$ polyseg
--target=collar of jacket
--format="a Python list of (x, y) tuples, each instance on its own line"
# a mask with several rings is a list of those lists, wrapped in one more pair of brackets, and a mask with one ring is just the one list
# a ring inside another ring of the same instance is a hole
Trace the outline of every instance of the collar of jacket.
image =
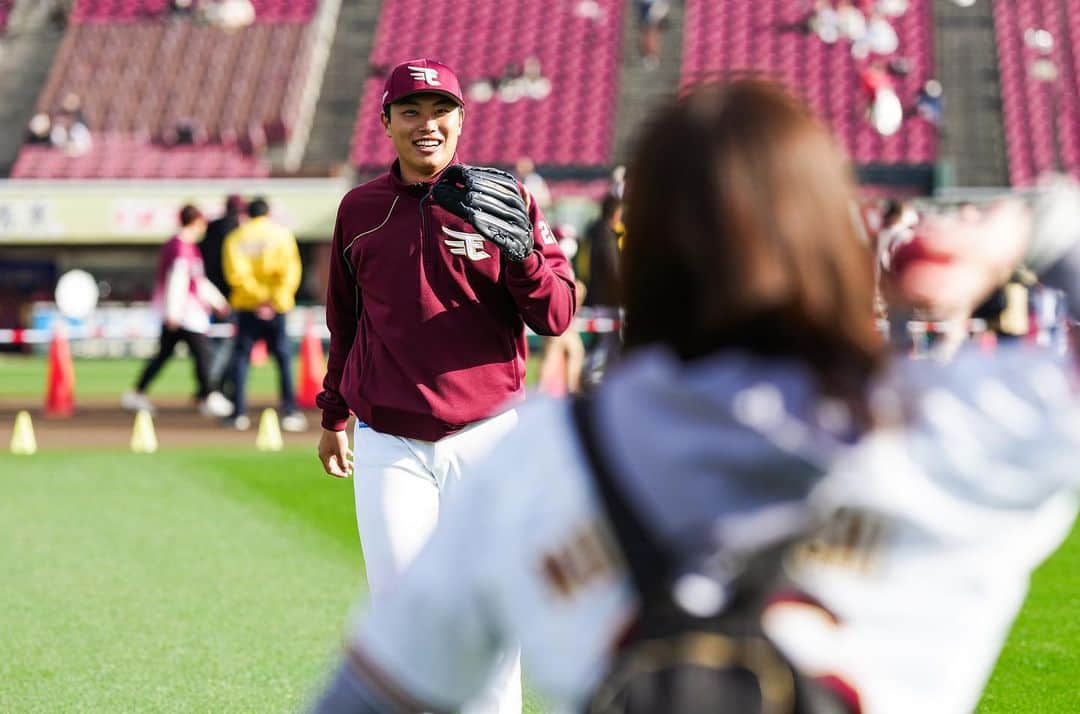
[(443, 170), (428, 180), (418, 183), (411, 184), (404, 182), (401, 176), (399, 159), (395, 159), (388, 173), (391, 185), (396, 192), (420, 198), (428, 194), (434, 184), (440, 177), (443, 171), (451, 165), (457, 162), (456, 154)]

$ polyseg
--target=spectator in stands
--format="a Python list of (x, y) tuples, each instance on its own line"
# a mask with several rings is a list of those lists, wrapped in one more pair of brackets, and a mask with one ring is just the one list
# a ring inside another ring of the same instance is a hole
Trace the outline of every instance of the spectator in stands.
[(867, 30), (866, 18), (862, 11), (849, 0), (839, 0), (836, 9), (838, 30), (841, 37), (855, 43), (862, 42)]
[(667, 24), (667, 17), (670, 10), (670, 6), (667, 0), (637, 0), (637, 5), (639, 28), (639, 47), (643, 60), (644, 67), (649, 70), (654, 70), (659, 66), (662, 49), (662, 34)]
[(540, 59), (534, 56), (530, 56), (524, 61), (522, 74), (521, 78), (524, 84), (524, 94), (533, 100), (541, 100), (550, 95), (552, 87), (551, 79), (542, 75)]
[(905, 57), (891, 57), (888, 61), (886, 66), (889, 73), (898, 77), (904, 77), (911, 73), (911, 61)]
[(867, 24), (866, 31), (862, 39), (854, 44), (852, 50), (854, 56), (858, 59), (866, 57), (871, 53), (884, 56), (893, 54), (899, 48), (899, 38), (891, 22), (884, 15), (875, 11), (870, 14)]
[(171, 128), (167, 129), (163, 138), (164, 143), (169, 146), (183, 146), (206, 143), (206, 133), (195, 119), (188, 117), (184, 117), (177, 120)]
[(205, 21), (226, 31), (235, 31), (254, 23), (256, 15), (255, 7), (250, 0), (219, 0), (215, 2), (202, 3), (201, 8)]
[(605, 16), (604, 10), (596, 0), (579, 0), (574, 7), (574, 14), (578, 17), (597, 23), (602, 22)]
[(909, 0), (877, 0), (876, 7), (877, 11), (887, 17), (899, 17), (903, 15), (907, 12), (909, 5)]
[(29, 120), (26, 140), (28, 144), (43, 145), (52, 143), (51, 135), (52, 123), (48, 114), (43, 112), (38, 112)]
[(238, 430), (250, 428), (250, 420), (246, 413), (246, 382), (252, 347), (257, 340), (264, 339), (275, 359), (278, 369), (282, 429), (289, 431), (304, 431), (307, 427), (306, 417), (297, 409), (291, 369), (291, 345), (286, 329), (285, 315), (295, 306), (295, 295), (300, 285), (302, 269), (297, 242), (291, 231), (269, 218), (269, 206), (266, 200), (260, 197), (252, 200), (247, 209), (249, 219), (229, 234), (224, 240), (223, 259), (224, 274), (231, 288), (230, 302), (236, 314), (236, 354), (232, 370), (232, 379), (235, 386), (235, 411), (227, 423)]
[[(231, 287), (225, 277), (223, 266), (223, 249), (225, 238), (246, 219), (246, 203), (241, 196), (233, 194), (226, 197), (223, 215), (210, 222), (199, 245), (200, 251), (203, 258), (207, 278), (228, 298), (231, 294)], [(213, 356), (211, 366), (211, 378), (223, 394), (230, 398), (235, 398), (235, 384), (231, 381), (234, 367), (235, 340), (231, 338), (213, 339)]]
[(495, 96), (496, 88), (500, 79), (496, 77), (487, 77), (479, 80), (475, 81), (468, 85), (467, 94), (470, 101), (478, 103), (485, 103), (492, 100)]
[(936, 127), (940, 127), (943, 119), (943, 109), (942, 102), (943, 88), (939, 80), (929, 79), (921, 89), (915, 101), (914, 110), (915, 114), (921, 117)]
[(817, 0), (813, 11), (807, 20), (807, 24), (810, 30), (817, 34), (820, 40), (827, 44), (834, 44), (841, 38), (840, 19), (836, 9), (829, 0)]
[(506, 66), (503, 73), (498, 79), (496, 83), (496, 94), (501, 101), (507, 103), (514, 103), (518, 101), (526, 95), (526, 91), (522, 68), (516, 64), (512, 63)]
[(199, 411), (206, 416), (225, 417), (232, 411), (232, 404), (219, 392), (213, 390), (209, 372), (209, 359), (206, 333), (208, 329), (211, 308), (220, 315), (228, 314), (228, 301), (205, 276), (202, 258), (196, 245), (206, 228), (206, 222), (199, 210), (191, 205), (184, 205), (179, 214), (180, 230), (161, 249), (154, 290), (154, 305), (163, 318), (157, 355), (150, 359), (139, 376), (135, 389), (124, 394), (120, 402), (125, 409), (153, 411), (153, 406), (146, 394), (147, 389), (174, 352), (179, 341), (186, 344), (193, 357), (198, 388), (197, 397)]
[(534, 56), (527, 57), (521, 66), (514, 64), (507, 65), (501, 77), (489, 80), (483, 79), (469, 85), (469, 97), (484, 103), (496, 94), (502, 102), (513, 103), (525, 98), (540, 100), (545, 98), (551, 93), (551, 80), (542, 75), (540, 60)]
[(875, 60), (861, 70), (859, 76), (860, 84), (867, 99), (867, 119), (881, 136), (889, 136), (898, 132), (903, 120), (903, 108), (895, 90), (895, 85), (883, 62), (879, 60)]
[(68, 92), (64, 97), (61, 103), (61, 109), (53, 120), (50, 137), (54, 146), (63, 149), (68, 155), (73, 157), (80, 156), (88, 152), (92, 144), (92, 137), (84, 116), (81, 97), (76, 92)]
[(521, 156), (515, 164), (515, 170), (519, 178), (533, 196), (541, 210), (546, 212), (551, 206), (552, 200), (550, 191), (546, 181), (537, 171), (534, 163), (529, 156)]
[(169, 9), (171, 14), (182, 16), (189, 16), (193, 14), (196, 9), (196, 5), (195, 0), (170, 0)]
[(82, 100), (79, 94), (70, 90), (64, 96), (62, 100), (58, 118), (80, 123), (85, 124), (86, 122), (83, 110), (83, 105)]

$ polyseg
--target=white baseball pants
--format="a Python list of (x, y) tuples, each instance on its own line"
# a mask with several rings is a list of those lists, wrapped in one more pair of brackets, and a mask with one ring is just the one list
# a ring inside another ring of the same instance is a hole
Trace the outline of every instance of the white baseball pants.
[[(511, 410), (467, 427), (436, 442), (406, 438), (378, 432), (358, 421), (354, 433), (354, 489), (357, 522), (365, 564), (371, 602), (377, 602), (387, 588), (419, 552), (436, 526), (442, 499), (453, 492), (454, 486), (517, 422), (517, 411)], [(467, 714), (480, 713), (519, 714), (521, 710), (520, 655), (516, 650), (495, 672), (483, 696), (462, 710)]]

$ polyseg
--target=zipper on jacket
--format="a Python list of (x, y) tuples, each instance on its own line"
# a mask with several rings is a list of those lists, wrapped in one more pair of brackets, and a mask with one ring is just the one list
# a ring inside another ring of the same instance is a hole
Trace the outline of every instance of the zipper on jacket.
[(427, 234), (426, 221), (426, 213), (425, 204), (430, 194), (430, 192), (421, 197), (419, 202), (420, 222), (421, 227), (420, 236), (419, 258), (421, 271), (426, 271), (426, 267), (424, 261), (424, 247)]

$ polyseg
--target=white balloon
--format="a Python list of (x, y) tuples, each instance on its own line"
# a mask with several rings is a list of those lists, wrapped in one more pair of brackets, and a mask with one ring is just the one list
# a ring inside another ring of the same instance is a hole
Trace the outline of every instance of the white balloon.
[(71, 319), (80, 320), (84, 319), (92, 313), (96, 307), (99, 296), (98, 285), (90, 273), (80, 269), (74, 269), (63, 274), (58, 281), (55, 292), (55, 298), (58, 309), (64, 316)]

